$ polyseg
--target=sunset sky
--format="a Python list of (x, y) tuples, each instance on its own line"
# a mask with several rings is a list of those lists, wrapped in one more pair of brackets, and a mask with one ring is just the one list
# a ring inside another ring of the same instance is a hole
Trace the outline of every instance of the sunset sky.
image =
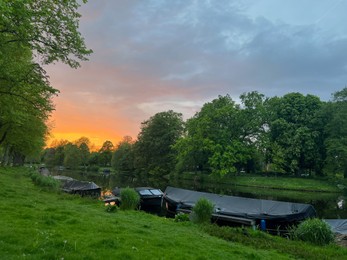
[(52, 85), (61, 91), (60, 95), (54, 99), (56, 110), (51, 117), (52, 139), (66, 139), (73, 141), (84, 135), (99, 147), (106, 139), (116, 144), (123, 136), (130, 135), (135, 139), (140, 129), (141, 122), (158, 112), (166, 111), (170, 109), (183, 114), (185, 119), (189, 118), (205, 104), (220, 95), (229, 94), (236, 102), (240, 94), (256, 90), (268, 96), (281, 96), (290, 92), (298, 92), (316, 95), (327, 102), (333, 92), (340, 90), (347, 85), (347, 0), (293, 0), (289, 1), (269, 0), (238, 0), (233, 1), (215, 0), (172, 0), (168, 1), (152, 0), (104, 0), (90, 1), (81, 7), (80, 31), (85, 39), (87, 46), (94, 51), (88, 62), (83, 62), (77, 71), (59, 63), (46, 67)]

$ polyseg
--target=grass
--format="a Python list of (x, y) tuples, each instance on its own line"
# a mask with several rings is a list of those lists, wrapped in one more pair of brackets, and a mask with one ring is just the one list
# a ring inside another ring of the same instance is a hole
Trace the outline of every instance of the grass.
[(286, 254), (295, 259), (347, 259), (347, 249), (339, 247), (335, 245), (323, 246), (316, 246), (300, 241), (296, 241), (268, 234), (260, 231), (246, 230), (240, 228), (218, 227), (211, 225), (203, 228), (204, 231), (209, 234), (234, 243), (239, 243), (250, 247), (254, 249), (265, 250), (272, 250), (281, 253)]
[[(341, 192), (335, 184), (325, 180), (305, 178), (285, 177), (266, 177), (254, 175), (230, 176), (226, 176), (221, 178), (207, 175), (200, 175), (197, 180), (207, 182), (214, 182), (218, 183), (231, 184), (239, 186), (274, 189), (300, 191), (325, 192), (332, 192), (336, 193)], [(198, 175), (186, 173), (181, 178), (190, 179), (196, 179)]]
[(128, 259), (291, 259), (295, 258), (316, 259), (343, 259), (347, 254), (347, 250), (335, 246), (321, 247), (316, 247), (302, 242), (293, 244), (282, 238), (267, 236), (259, 238), (240, 234), (234, 229), (230, 229), (224, 232), (234, 238), (220, 236), (224, 230), (213, 226), (210, 230), (188, 222), (176, 222), (172, 219), (163, 218), (137, 211), (126, 211), (118, 210), (111, 214), (105, 210), (105, 206), (100, 201), (61, 193), (35, 185), (30, 178), (28, 169), (20, 168), (0, 168), (0, 224), (0, 245), (1, 259)]

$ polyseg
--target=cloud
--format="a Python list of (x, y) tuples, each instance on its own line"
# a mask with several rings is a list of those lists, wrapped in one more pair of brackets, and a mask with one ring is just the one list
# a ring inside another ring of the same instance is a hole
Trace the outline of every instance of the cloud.
[[(294, 91), (318, 95), (326, 101), (331, 93), (344, 87), (347, 80), (347, 36), (339, 31), (327, 30), (323, 27), (330, 24), (329, 14), (338, 10), (334, 7), (328, 13), (323, 9), (327, 6), (315, 6), (311, 21), (306, 17), (295, 16), (295, 23), (285, 8), (281, 10), (284, 20), (278, 19), (276, 12), (280, 5), (270, 1), (276, 8), (272, 11), (263, 1), (202, 1), (164, 1), (158, 0), (134, 1), (91, 1), (82, 7), (81, 31), (85, 38), (87, 45), (95, 51), (88, 62), (84, 62), (80, 70), (69, 70), (61, 65), (51, 66), (48, 69), (53, 84), (63, 92), (57, 102), (57, 116), (60, 122), (64, 122), (70, 117), (66, 114), (76, 114), (78, 118), (72, 118), (68, 120), (81, 120), (80, 125), (86, 128), (96, 124), (107, 127), (119, 135), (136, 135), (142, 121), (147, 119), (155, 113), (170, 109), (181, 112), (188, 118), (198, 111), (202, 104), (220, 95), (229, 94), (235, 99), (244, 92), (256, 90), (268, 96), (281, 95)], [(304, 5), (312, 4), (316, 1), (305, 1)], [(300, 6), (287, 6), (299, 10)], [(347, 20), (343, 15), (341, 22)]]

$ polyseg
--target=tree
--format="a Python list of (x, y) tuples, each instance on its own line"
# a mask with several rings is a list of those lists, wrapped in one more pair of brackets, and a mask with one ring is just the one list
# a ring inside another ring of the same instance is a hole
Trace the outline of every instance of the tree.
[(112, 142), (107, 140), (108, 141), (105, 141), (99, 151), (99, 156), (98, 161), (99, 159), (99, 164), (103, 166), (109, 166), (111, 165), (112, 153), (114, 149), (114, 146)]
[[(86, 48), (83, 39), (78, 31), (78, 20), (80, 16), (76, 11), (79, 5), (76, 1), (15, 0), (2, 2), (0, 6), (0, 105), (0, 142), (6, 156), (10, 150), (14, 158), (23, 157), (33, 152), (39, 146), (43, 147), (48, 128), (45, 123), (54, 107), (51, 98), (59, 92), (49, 84), (47, 74), (35, 60), (40, 59), (43, 64), (60, 61), (74, 68), (79, 67), (79, 60), (86, 60), (91, 51)], [(23, 144), (33, 142), (34, 149), (24, 148), (24, 145), (17, 146), (20, 140)], [(23, 127), (23, 122), (27, 122), (29, 126)], [(34, 124), (37, 131), (33, 131)], [(24, 133), (29, 130), (30, 135)]]
[(242, 123), (242, 137), (243, 141), (247, 146), (250, 152), (250, 159), (247, 160), (247, 163), (244, 167), (246, 171), (250, 171), (254, 172), (267, 170), (267, 164), (269, 140), (269, 121), (268, 114), (266, 110), (266, 103), (268, 99), (262, 94), (261, 94), (256, 91), (245, 93), (240, 96), (243, 107), (240, 112), (240, 119)]
[[(40, 68), (31, 62), (31, 52), (27, 49), (19, 48), (4, 48), (11, 53), (0, 57), (0, 126), (0, 145), (10, 147), (13, 152), (22, 156), (29, 155), (33, 152), (26, 149), (21, 149), (18, 145), (14, 145), (14, 142), (18, 142), (21, 137), (23, 143), (30, 142), (37, 140), (36, 144), (40, 143), (41, 147), (35, 149), (36, 153), (40, 150), (44, 144), (44, 138), (48, 131), (48, 129), (45, 123), (48, 118), (49, 114), (53, 109), (53, 105), (51, 99), (58, 91), (50, 87), (46, 78)], [(36, 132), (35, 130), (34, 126), (37, 126)], [(31, 135), (26, 134), (29, 131)]]
[(134, 158), (133, 145), (134, 143), (131, 137), (127, 136), (126, 135), (121, 142), (119, 142), (112, 156), (111, 164), (114, 169), (119, 173), (126, 173), (132, 175), (134, 171)]
[(332, 102), (329, 102), (325, 108), (325, 115), (328, 120), (325, 126), (325, 130), (326, 136), (324, 145), (326, 150), (325, 169), (326, 173), (334, 175), (341, 174), (347, 179), (347, 111), (347, 86), (342, 90), (334, 93)]
[(74, 68), (79, 66), (79, 60), (86, 60), (88, 55), (93, 52), (85, 47), (84, 39), (78, 31), (80, 14), (76, 11), (80, 5), (76, 0), (65, 1), (41, 0), (13, 0), (11, 1), (6, 1), (0, 5), (0, 48), (6, 45), (13, 44), (19, 44), (32, 50), (36, 56), (40, 56), (44, 64), (48, 64), (57, 61), (61, 61)]
[(82, 143), (78, 146), (77, 146), (80, 151), (81, 157), (81, 163), (84, 167), (86, 169), (89, 159), (90, 155), (90, 151), (88, 145), (84, 142)]
[(135, 161), (135, 166), (138, 172), (146, 176), (148, 174), (156, 176), (162, 176), (171, 172), (174, 168), (175, 164), (176, 152), (172, 148), (172, 147), (183, 132), (183, 123), (182, 114), (169, 110), (169, 111), (157, 113), (148, 120), (144, 121), (142, 124), (141, 129), (136, 142), (134, 145)]
[[(278, 169), (285, 172), (297, 175), (304, 172), (313, 173), (319, 173), (322, 160), (322, 156), (320, 153), (320, 142), (322, 134), (317, 123), (317, 116), (323, 104), (318, 97), (311, 95), (303, 95), (299, 93), (289, 93), (281, 98), (275, 97), (268, 100), (267, 105), (270, 117), (269, 121), (270, 135), (270, 145), (269, 147), (272, 151), (272, 157), (282, 164), (274, 166)], [(276, 150), (271, 147), (276, 147)], [(273, 164), (276, 161), (272, 160)]]
[(82, 161), (82, 155), (80, 149), (75, 145), (71, 143), (69, 143), (65, 146), (64, 151), (64, 155), (65, 153), (64, 160), (64, 165), (66, 168), (75, 169), (79, 167), (81, 165)]
[(220, 96), (211, 102), (204, 104), (201, 110), (192, 118), (187, 121), (186, 128), (187, 134), (178, 141), (174, 147), (178, 152), (178, 170), (190, 170), (197, 169), (215, 173), (222, 176), (228, 173), (237, 172), (250, 158), (250, 152), (245, 141), (246, 139), (245, 130), (240, 107), (228, 96)]

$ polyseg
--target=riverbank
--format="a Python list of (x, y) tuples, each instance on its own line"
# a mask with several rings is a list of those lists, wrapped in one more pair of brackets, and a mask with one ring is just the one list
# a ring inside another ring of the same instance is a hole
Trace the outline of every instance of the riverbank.
[(318, 179), (305, 178), (287, 177), (279, 176), (281, 177), (272, 177), (245, 174), (236, 176), (232, 175), (222, 177), (218, 177), (205, 174), (188, 173), (184, 173), (180, 178), (187, 180), (193, 180), (197, 182), (204, 182), (213, 183), (228, 184), (232, 185), (256, 188), (277, 189), (281, 190), (300, 191), (319, 192), (338, 193), (343, 192), (338, 188), (337, 183), (330, 181)]
[[(1, 257), (8, 259), (26, 258), (31, 259), (134, 259), (282, 259), (343, 259), (347, 254), (347, 250), (336, 246), (318, 247), (304, 243), (271, 236), (261, 232), (248, 231), (244, 232), (239, 229), (213, 227), (203, 228), (189, 222), (177, 223), (170, 219), (163, 218), (136, 211), (118, 211), (114, 213), (106, 212), (105, 207), (101, 201), (71, 195), (49, 190), (34, 185), (28, 175), (28, 169), (20, 168), (0, 168), (0, 182), (2, 186), (0, 193), (1, 204), (0, 209), (0, 247)], [(230, 235), (225, 240), (225, 233)]]

